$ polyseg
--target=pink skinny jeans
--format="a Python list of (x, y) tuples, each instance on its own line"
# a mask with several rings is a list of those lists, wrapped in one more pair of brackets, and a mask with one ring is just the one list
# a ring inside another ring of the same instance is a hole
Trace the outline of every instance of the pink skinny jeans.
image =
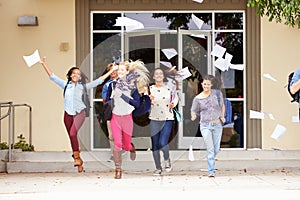
[(111, 122), (110, 120), (112, 134), (114, 139), (114, 150), (117, 151), (121, 151), (123, 146), (125, 151), (127, 151), (131, 150), (132, 146), (131, 143), (133, 127), (133, 122), (132, 115), (130, 114), (121, 116), (113, 114), (112, 117)]

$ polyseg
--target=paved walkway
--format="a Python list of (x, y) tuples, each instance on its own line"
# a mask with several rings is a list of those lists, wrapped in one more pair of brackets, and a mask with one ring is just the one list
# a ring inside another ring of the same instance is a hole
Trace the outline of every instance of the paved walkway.
[(208, 179), (206, 171), (174, 171), (166, 173), (162, 176), (153, 176), (153, 171), (134, 172), (136, 171), (127, 171), (123, 172), (123, 178), (119, 180), (113, 179), (114, 171), (100, 172), (70, 173), (14, 173), (12, 174), (0, 173), (0, 200), (26, 200), (63, 199), (67, 200), (76, 199), (82, 199), (84, 200), (88, 198), (101, 199), (115, 197), (112, 199), (153, 199), (158, 200), (166, 198), (179, 199), (189, 198), (198, 199), (261, 199), (265, 198), (269, 200), (278, 199), (290, 200), (291, 199), (300, 200), (300, 169), (293, 169), (289, 170), (270, 170), (248, 171), (217, 171), (217, 177)]

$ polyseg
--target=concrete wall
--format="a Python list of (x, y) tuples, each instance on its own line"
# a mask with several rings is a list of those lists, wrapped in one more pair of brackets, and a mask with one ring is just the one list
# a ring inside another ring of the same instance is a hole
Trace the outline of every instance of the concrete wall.
[[(262, 111), (272, 113), (275, 119), (276, 120), (272, 120), (267, 117), (262, 121), (263, 133), (263, 149), (280, 148), (278, 149), (300, 150), (300, 127), (299, 123), (292, 123), (292, 116), (298, 116), (298, 107), (297, 103), (290, 103), (290, 97), (287, 91), (284, 87), (287, 83), (287, 78), (289, 73), (300, 67), (299, 55), (300, 49), (300, 29), (296, 28), (292, 28), (283, 24), (278, 24), (274, 22), (269, 22), (267, 18), (263, 18), (261, 24), (261, 48), (262, 53), (261, 57), (262, 89)], [(270, 137), (277, 124), (283, 125), (287, 129), (284, 135), (277, 141)], [(277, 83), (262, 77), (266, 73), (270, 74), (277, 79)]]
[[(0, 77), (0, 102), (9, 101), (13, 101), (15, 104), (24, 103), (31, 105), (33, 109), (33, 144), (37, 151), (67, 150), (71, 150), (68, 138), (63, 123), (63, 101), (62, 90), (49, 79), (42, 67), (38, 64), (28, 68), (21, 56), (31, 54), (35, 49), (39, 50), (41, 56), (46, 56), (48, 65), (57, 75), (64, 79), (68, 69), (75, 64), (75, 0), (0, 0), (0, 22), (1, 26), (0, 39), (1, 48), (0, 51), (0, 66), (1, 70)], [(15, 135), (24, 134), (28, 140), (28, 113), (26, 108), (16, 108)], [(37, 16), (39, 25), (31, 27), (21, 27), (17, 25), (18, 16), (29, 15)], [(2, 121), (2, 141), (7, 141), (7, 120)], [(69, 51), (61, 51), (60, 46), (63, 41), (69, 43)]]

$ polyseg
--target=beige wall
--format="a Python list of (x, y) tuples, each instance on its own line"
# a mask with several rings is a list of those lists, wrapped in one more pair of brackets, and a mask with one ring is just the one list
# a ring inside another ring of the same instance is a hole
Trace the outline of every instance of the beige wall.
[[(11, 101), (17, 104), (26, 103), (33, 107), (33, 143), (37, 151), (54, 151), (71, 150), (69, 142), (63, 123), (63, 104), (62, 91), (59, 87), (49, 80), (42, 67), (38, 65), (28, 68), (22, 58), (23, 55), (31, 54), (35, 49), (39, 49), (41, 55), (46, 56), (49, 67), (59, 76), (64, 78), (68, 69), (75, 64), (75, 0), (0, 0), (0, 22), (1, 26), (0, 39), (0, 65), (1, 69), (0, 78), (0, 102)], [(299, 58), (300, 46), (295, 44), (300, 44), (299, 29), (289, 27), (282, 24), (271, 23), (263, 17), (262, 22), (261, 44), (262, 52), (261, 72), (270, 74), (276, 78), (276, 83), (262, 77), (262, 111), (272, 113), (275, 118), (274, 122), (267, 117), (262, 121), (263, 126), (263, 149), (277, 148), (282, 149), (300, 149), (299, 123), (291, 123), (291, 117), (298, 114), (297, 105), (289, 103), (290, 98), (285, 88), (288, 74), (300, 65)], [(17, 108), (15, 134), (23, 133), (28, 139), (28, 122), (27, 109)], [(39, 26), (35, 27), (17, 27), (17, 16), (32, 15), (38, 16)], [(286, 133), (278, 142), (269, 137), (278, 123), (288, 128)], [(7, 141), (7, 128), (8, 120), (3, 120), (2, 125), (2, 141)], [(60, 51), (60, 42), (68, 42), (70, 47), (68, 51)]]
[[(292, 116), (298, 116), (298, 105), (295, 103), (290, 103), (290, 98), (286, 88), (284, 88), (287, 82), (287, 77), (289, 73), (300, 67), (300, 45), (300, 29), (289, 27), (283, 24), (277, 24), (274, 22), (270, 22), (265, 18), (262, 19), (261, 45), (262, 53), (261, 71), (262, 75), (268, 73), (278, 80), (277, 82), (269, 81), (271, 80), (262, 77), (262, 111), (274, 114), (275, 120), (271, 120), (267, 117), (262, 121), (263, 132), (262, 130), (263, 136), (262, 140), (263, 142), (263, 149), (280, 148), (278, 149), (300, 150), (300, 127), (299, 123), (291, 123)], [(270, 137), (277, 124), (285, 126), (287, 130), (283, 136), (277, 141)]]
[[(63, 105), (62, 90), (58, 86), (51, 82), (41, 66), (38, 64), (30, 68), (27, 67), (22, 56), (31, 54), (35, 49), (39, 49), (41, 56), (46, 56), (49, 67), (59, 76), (65, 79), (65, 75), (70, 66), (75, 65), (75, 0), (0, 0), (0, 22), (1, 26), (0, 39), (1, 48), (0, 53), (0, 60), (1, 74), (0, 72), (1, 89), (0, 102), (8, 101), (12, 101), (17, 104), (24, 103), (31, 105), (33, 109), (33, 144), (37, 151), (41, 151), (48, 150), (52, 151), (71, 150), (66, 132), (63, 123)], [(28, 118), (26, 109), (20, 108), (16, 108), (16, 121), (15, 132), (16, 136), (21, 133), (25, 134), (28, 142)], [(38, 17), (39, 25), (34, 27), (21, 27), (17, 26), (17, 21), (18, 17), (24, 15), (33, 15)], [(2, 122), (2, 141), (7, 140), (7, 120)], [(60, 42), (68, 42), (70, 47), (68, 51), (60, 51)]]

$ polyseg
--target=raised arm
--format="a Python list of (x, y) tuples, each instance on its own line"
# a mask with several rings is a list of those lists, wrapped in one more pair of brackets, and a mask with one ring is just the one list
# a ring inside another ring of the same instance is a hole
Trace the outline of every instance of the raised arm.
[(109, 77), (112, 72), (118, 69), (118, 65), (116, 65), (114, 64), (111, 69), (112, 70), (110, 70), (105, 74), (100, 77), (102, 80), (102, 81), (106, 81), (104, 80)]
[(48, 68), (47, 64), (46, 66), (45, 58), (45, 57), (42, 58), (41, 59), (39, 62), (39, 64), (40, 62), (48, 75), (49, 76), (50, 76), (54, 73)]

